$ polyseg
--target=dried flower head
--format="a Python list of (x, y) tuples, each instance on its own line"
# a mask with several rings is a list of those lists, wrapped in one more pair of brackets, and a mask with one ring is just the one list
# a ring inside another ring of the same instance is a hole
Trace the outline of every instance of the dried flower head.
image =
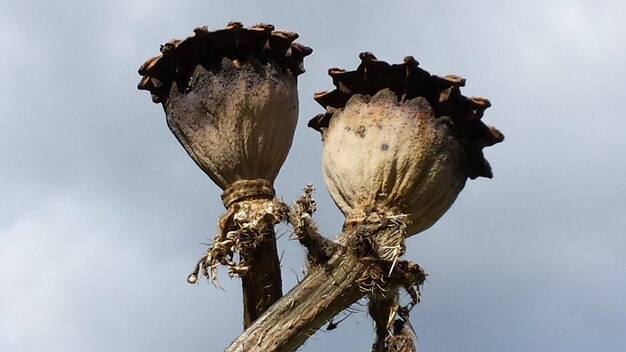
[(161, 46), (161, 55), (151, 58), (140, 67), (139, 74), (143, 76), (137, 88), (150, 91), (154, 102), (160, 102), (165, 110), (168, 126), (195, 162), (224, 190), (235, 181), (263, 179), (272, 184), (290, 149), (298, 116), (297, 76), (304, 72), (303, 58), (311, 53), (312, 49), (293, 42), (299, 36), (295, 33), (275, 30), (272, 25), (260, 24), (247, 28), (237, 22), (230, 22), (226, 29), (210, 31), (205, 27), (194, 29), (195, 35), (183, 40), (173, 40)]
[[(200, 272), (213, 278), (219, 264), (228, 266), (230, 275), (244, 276), (253, 271), (248, 281), (244, 278), (244, 291), (252, 292), (249, 297), (262, 297), (266, 306), (281, 296), (280, 271), (273, 226), (285, 216), (284, 205), (275, 198), (274, 181), (290, 149), (298, 117), (297, 77), (304, 72), (303, 59), (313, 51), (309, 48), (293, 41), (299, 37), (296, 33), (276, 30), (270, 24), (260, 24), (247, 28), (237, 22), (230, 22), (225, 29), (210, 31), (205, 27), (195, 29), (193, 36), (183, 40), (173, 40), (161, 46), (161, 54), (146, 61), (138, 70), (142, 78), (137, 88), (150, 91), (153, 101), (163, 105), (168, 126), (193, 160), (223, 190), (222, 199), (227, 211), (218, 221), (218, 232), (211, 247), (197, 264), (187, 281), (195, 283)], [(261, 303), (247, 312), (248, 324), (265, 308)], [(261, 277), (261, 283), (254, 281), (255, 274)]]
[(309, 121), (309, 126), (321, 132), (324, 144), (323, 159), (323, 172), (326, 183), (335, 202), (347, 217), (347, 222), (362, 220), (376, 214), (383, 218), (406, 213), (407, 223), (407, 235), (418, 233), (431, 226), (452, 204), (463, 187), (467, 178), (492, 177), (491, 169), (482, 152), (483, 148), (502, 141), (504, 136), (496, 129), (481, 122), (484, 111), (491, 105), (487, 99), (462, 96), (460, 89), (466, 81), (458, 76), (435, 76), (418, 67), (418, 61), (408, 56), (402, 64), (391, 65), (377, 59), (370, 53), (362, 53), (360, 57), (362, 62), (354, 72), (335, 68), (328, 70), (336, 89), (331, 92), (322, 92), (315, 95), (316, 101), (326, 108), (326, 113), (318, 115)]

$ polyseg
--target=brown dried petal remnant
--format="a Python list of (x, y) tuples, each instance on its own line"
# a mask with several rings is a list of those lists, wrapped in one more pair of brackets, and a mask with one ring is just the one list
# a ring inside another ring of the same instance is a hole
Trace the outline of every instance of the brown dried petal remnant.
[(258, 24), (246, 29), (240, 22), (230, 22), (225, 29), (210, 31), (205, 26), (194, 29), (194, 35), (182, 40), (174, 39), (160, 47), (161, 55), (150, 58), (140, 67), (138, 72), (143, 77), (138, 85), (138, 89), (151, 91), (154, 103), (163, 103), (167, 101), (172, 83), (176, 82), (179, 90), (184, 91), (193, 72), (197, 65), (201, 65), (208, 71), (216, 72), (220, 67), (223, 58), (230, 59), (234, 65), (247, 62), (250, 57), (254, 57), (263, 64), (271, 61), (296, 77), (305, 72), (303, 65), (303, 58), (313, 52), (311, 48), (294, 42), (298, 37), (297, 33), (275, 30), (272, 24)]
[(328, 127), (334, 111), (345, 107), (349, 99), (356, 94), (371, 96), (384, 89), (390, 89), (401, 102), (423, 96), (431, 106), (437, 118), (449, 117), (451, 130), (465, 148), (468, 165), (468, 176), (472, 179), (479, 177), (492, 177), (492, 171), (482, 152), (483, 148), (503, 141), (504, 135), (495, 128), (484, 124), (481, 120), (485, 110), (491, 105), (487, 99), (475, 97), (464, 97), (459, 88), (465, 85), (465, 79), (452, 75), (442, 77), (433, 75), (417, 66), (420, 64), (411, 56), (405, 57), (403, 64), (391, 64), (378, 60), (373, 54), (365, 52), (360, 54), (361, 63), (355, 71), (348, 71), (332, 67), (329, 71), (336, 89), (330, 92), (316, 93), (314, 99), (328, 111), (324, 114), (318, 115), (309, 121), (308, 126), (319, 131)]

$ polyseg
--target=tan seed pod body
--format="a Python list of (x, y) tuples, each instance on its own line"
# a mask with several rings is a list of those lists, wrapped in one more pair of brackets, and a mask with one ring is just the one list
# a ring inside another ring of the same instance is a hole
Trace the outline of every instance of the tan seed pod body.
[[(481, 120), (485, 111), (490, 105), (488, 99), (462, 96), (460, 89), (466, 82), (463, 78), (452, 75), (440, 77), (421, 69), (416, 59), (406, 56), (401, 64), (389, 64), (376, 58), (372, 53), (364, 52), (359, 55), (361, 63), (354, 72), (332, 67), (329, 71), (336, 89), (315, 94), (314, 99), (327, 110), (310, 120), (308, 126), (322, 133), (324, 145), (323, 154), (323, 172), (326, 183), (334, 200), (346, 217), (346, 224), (373, 223), (388, 224), (392, 222), (408, 237), (431, 227), (450, 207), (465, 184), (467, 178), (492, 177), (491, 168), (481, 149), (503, 141), (504, 137), (497, 129), (484, 124)], [(382, 251), (392, 251), (382, 256), (394, 258), (404, 250), (397, 233), (393, 233), (390, 238), (376, 240)]]
[[(271, 188), (291, 146), (298, 115), (297, 76), (304, 72), (303, 59), (313, 51), (309, 48), (293, 41), (299, 36), (295, 33), (276, 30), (269, 24), (258, 24), (246, 29), (240, 22), (230, 22), (225, 29), (210, 31), (205, 27), (195, 28), (194, 35), (182, 40), (173, 40), (161, 46), (162, 55), (150, 58), (138, 69), (142, 78), (137, 88), (150, 91), (153, 101), (163, 105), (170, 129), (194, 161), (219, 186), (228, 192), (228, 187), (241, 188), (245, 181), (259, 181), (264, 189)], [(246, 186), (249, 196), (255, 193), (254, 187)], [(264, 196), (274, 196), (266, 193), (262, 190)]]
[(240, 180), (264, 179), (273, 183), (290, 149), (298, 115), (298, 98), (295, 78), (289, 73), (269, 63), (264, 65), (252, 57), (237, 67), (229, 59), (223, 58), (218, 74), (208, 71), (199, 65), (191, 76), (189, 92), (181, 91), (174, 83), (171, 89), (169, 98), (165, 105), (168, 126), (194, 161), (223, 189)]
[(417, 234), (434, 224), (452, 204), (467, 180), (465, 158), (461, 145), (456, 141), (443, 119), (436, 119), (431, 107), (425, 98), (419, 97), (400, 103), (395, 94), (387, 89), (380, 91), (370, 99), (362, 95), (353, 95), (344, 108), (335, 110), (328, 126), (323, 132), (323, 173), (326, 184), (337, 205), (346, 216), (348, 222), (361, 220), (374, 210), (384, 216), (407, 214), (407, 235)]

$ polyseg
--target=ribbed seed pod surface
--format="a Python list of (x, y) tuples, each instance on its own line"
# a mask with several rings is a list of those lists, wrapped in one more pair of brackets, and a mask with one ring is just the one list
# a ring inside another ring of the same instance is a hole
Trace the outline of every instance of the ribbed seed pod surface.
[(161, 46), (162, 55), (149, 59), (138, 71), (143, 76), (138, 88), (152, 91), (153, 101), (162, 103), (166, 113), (168, 126), (194, 161), (223, 189), (240, 180), (263, 179), (273, 183), (290, 149), (298, 115), (297, 76), (304, 71), (302, 64), (303, 58), (312, 50), (293, 41), (299, 36), (291, 32), (276, 31), (273, 26), (264, 24), (244, 28), (240, 23), (232, 22), (224, 29), (211, 32), (204, 28), (197, 28), (194, 36), (181, 41), (174, 40)]
[(315, 98), (327, 111), (310, 120), (309, 126), (321, 132), (323, 140), (323, 173), (326, 184), (335, 202), (347, 218), (347, 222), (358, 222), (377, 217), (397, 218), (406, 223), (406, 236), (414, 235), (433, 225), (452, 205), (468, 178), (491, 177), (491, 168), (483, 156), (481, 148), (503, 141), (503, 136), (497, 129), (485, 125), (481, 120), (484, 111), (489, 105), (488, 100), (481, 98), (467, 98), (460, 94), (460, 88), (466, 81), (458, 76), (437, 77), (421, 69), (412, 57), (407, 57), (403, 64), (391, 65), (376, 59), (371, 53), (362, 53), (362, 63), (355, 72), (332, 68), (329, 72), (336, 87), (335, 91), (318, 93)]

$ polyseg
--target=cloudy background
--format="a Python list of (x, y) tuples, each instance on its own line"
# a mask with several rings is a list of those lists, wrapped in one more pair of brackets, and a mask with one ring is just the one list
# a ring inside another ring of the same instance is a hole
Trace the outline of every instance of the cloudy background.
[[(308, 181), (317, 185), (318, 221), (325, 235), (335, 236), (343, 220), (323, 186), (320, 171), (320, 141), (317, 133), (304, 127), (307, 120), (322, 110), (311, 98), (314, 92), (331, 88), (328, 67), (356, 68), (360, 51), (371, 51), (388, 62), (400, 62), (405, 55), (414, 55), (427, 70), (440, 74), (456, 73), (469, 79), (464, 94), (489, 97), (493, 104), (484, 119), (504, 131), (507, 141), (486, 150), (496, 178), (470, 181), (452, 209), (433, 228), (409, 240), (407, 257), (422, 264), (430, 272), (421, 303), (412, 313), (419, 351), (619, 351), (626, 343), (626, 219), (625, 198), (626, 154), (624, 109), (626, 72), (626, 3), (622, 1), (449, 1), (445, 2), (403, 1), (376, 2), (352, 1), (269, 1), (262, 5), (254, 1), (14, 1), (2, 0), (0, 19), (0, 269), (0, 351), (220, 351), (242, 330), (239, 282), (222, 277), (223, 292), (204, 282), (193, 287), (184, 280), (215, 230), (215, 221), (222, 212), (219, 189), (199, 170), (168, 131), (161, 106), (151, 103), (148, 92), (135, 90), (138, 66), (172, 38), (185, 38), (200, 24), (216, 29), (235, 19), (250, 25), (261, 21), (301, 33), (299, 41), (315, 50), (305, 61), (307, 73), (300, 77), (301, 118), (292, 152), (276, 183), (279, 194), (290, 202)], [(332, 332), (317, 332), (301, 351), (367, 351), (372, 341), (371, 324), (365, 313), (355, 313)], [(286, 234), (280, 240), (286, 290), (301, 276), (302, 251)]]

